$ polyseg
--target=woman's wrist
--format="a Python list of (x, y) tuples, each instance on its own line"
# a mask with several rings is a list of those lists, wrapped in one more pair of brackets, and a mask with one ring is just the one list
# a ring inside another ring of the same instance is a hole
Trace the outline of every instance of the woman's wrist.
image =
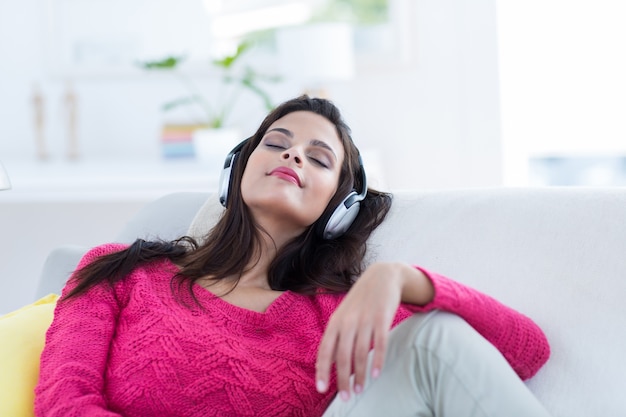
[(434, 286), (430, 279), (420, 270), (411, 265), (403, 263), (397, 263), (397, 268), (399, 268), (402, 279), (402, 294), (401, 299), (403, 303), (423, 306), (433, 301), (435, 294)]

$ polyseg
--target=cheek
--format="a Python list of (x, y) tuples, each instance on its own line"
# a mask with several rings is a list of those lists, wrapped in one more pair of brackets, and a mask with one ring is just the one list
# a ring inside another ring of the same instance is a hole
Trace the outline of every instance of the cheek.
[(337, 191), (338, 185), (338, 178), (328, 176), (324, 181), (320, 181), (317, 188), (316, 193), (319, 197), (318, 204), (324, 208), (330, 203), (330, 201)]
[(240, 185), (242, 196), (245, 200), (245, 195), (255, 188), (254, 183), (255, 179), (255, 170), (258, 171), (258, 158), (255, 152), (253, 152), (248, 160), (242, 176)]
[(246, 205), (250, 205), (251, 199), (255, 199), (255, 191), (258, 187), (255, 186), (254, 179), (253, 175), (249, 174), (249, 170), (246, 170), (241, 178), (240, 187), (241, 198)]

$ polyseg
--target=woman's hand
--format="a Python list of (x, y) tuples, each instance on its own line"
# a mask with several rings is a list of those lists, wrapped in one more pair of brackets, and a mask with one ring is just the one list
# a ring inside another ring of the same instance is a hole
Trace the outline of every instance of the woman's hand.
[(408, 265), (399, 263), (375, 263), (368, 268), (352, 287), (342, 302), (332, 315), (326, 329), (319, 348), (316, 369), (317, 390), (324, 393), (328, 388), (329, 373), (333, 361), (336, 366), (338, 389), (341, 398), (347, 400), (350, 395), (350, 375), (354, 372), (355, 378), (353, 387), (355, 394), (359, 394), (364, 386), (369, 352), (373, 345), (374, 350), (371, 375), (375, 379), (382, 369), (389, 331), (398, 308), (401, 301), (421, 305), (430, 302), (434, 296), (434, 290), (431, 282), (422, 272)]

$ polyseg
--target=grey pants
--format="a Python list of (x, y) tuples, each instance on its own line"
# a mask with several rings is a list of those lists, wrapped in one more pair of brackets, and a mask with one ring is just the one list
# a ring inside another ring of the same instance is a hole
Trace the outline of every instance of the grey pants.
[(519, 378), (499, 352), (461, 318), (449, 313), (435, 311), (427, 314), (417, 314), (401, 323), (391, 332), (384, 367), (377, 380), (367, 380), (363, 391), (359, 396), (352, 393), (348, 401), (335, 398), (322, 417), (384, 417), (388, 416), (399, 417), (549, 417), (548, 413)]

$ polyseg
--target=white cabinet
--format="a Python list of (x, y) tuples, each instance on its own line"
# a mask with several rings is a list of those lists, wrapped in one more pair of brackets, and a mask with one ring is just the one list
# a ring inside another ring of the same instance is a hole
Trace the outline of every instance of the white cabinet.
[(211, 166), (192, 160), (149, 160), (141, 161), (118, 159), (104, 159), (100, 160), (81, 160), (74, 162), (44, 162), (12, 160), (3, 161), (14, 189), (0, 194), (0, 201), (42, 201), (129, 200), (150, 200), (171, 192), (184, 191), (210, 191), (216, 189), (221, 167)]
[(193, 161), (145, 161), (141, 162), (120, 160), (80, 161), (73, 163), (38, 163), (30, 161), (16, 161), (2, 160), (12, 181), (13, 189), (0, 192), (0, 315), (33, 301), (38, 279), (47, 254), (56, 247), (69, 244), (89, 247), (112, 241), (129, 219), (146, 204), (168, 193), (180, 191), (216, 191), (219, 171)]

